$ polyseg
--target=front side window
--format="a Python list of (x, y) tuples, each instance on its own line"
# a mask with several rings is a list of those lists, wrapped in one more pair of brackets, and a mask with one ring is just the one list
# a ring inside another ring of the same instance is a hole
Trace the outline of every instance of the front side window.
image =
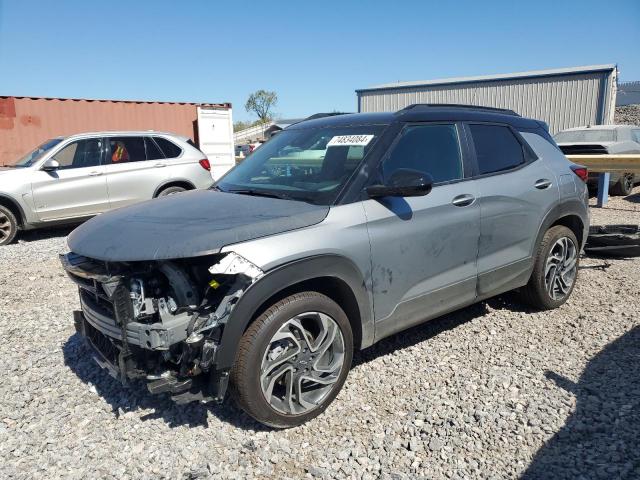
[(121, 164), (131, 162), (143, 161), (146, 160), (145, 146), (143, 137), (110, 137), (108, 140), (110, 148), (109, 152), (111, 164)]
[(55, 160), (60, 164), (59, 169), (84, 168), (97, 166), (101, 164), (102, 152), (102, 139), (87, 139), (73, 142), (66, 146), (51, 158)]
[(470, 128), (475, 148), (479, 171), (480, 175), (504, 171), (519, 166), (525, 162), (523, 147), (513, 133), (507, 126), (476, 124), (470, 124)]
[(397, 169), (410, 169), (430, 174), (436, 184), (463, 178), (462, 158), (456, 125), (451, 124), (435, 124), (431, 125), (413, 125), (405, 128), (388, 158), (383, 163), (383, 176), (386, 184)]
[(286, 129), (264, 144), (220, 180), (215, 186), (221, 190), (256, 195), (271, 196), (306, 201), (327, 206), (333, 203), (340, 191), (378, 139), (385, 126), (378, 125), (366, 125), (362, 126), (350, 126)]

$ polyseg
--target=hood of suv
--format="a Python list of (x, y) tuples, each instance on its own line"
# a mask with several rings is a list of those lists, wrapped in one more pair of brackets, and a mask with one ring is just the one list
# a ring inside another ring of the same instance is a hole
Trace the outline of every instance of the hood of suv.
[(4, 167), (0, 167), (0, 185), (5, 184), (10, 184), (15, 187), (15, 184), (27, 179), (31, 173), (31, 168), (20, 168)]
[(326, 217), (330, 207), (313, 205), (304, 202), (218, 192), (210, 190), (198, 190), (160, 198), (130, 206), (97, 216), (75, 229), (68, 237), (68, 245), (73, 252), (92, 258), (107, 261), (136, 261), (184, 258), (218, 253), (223, 246), (318, 224)]

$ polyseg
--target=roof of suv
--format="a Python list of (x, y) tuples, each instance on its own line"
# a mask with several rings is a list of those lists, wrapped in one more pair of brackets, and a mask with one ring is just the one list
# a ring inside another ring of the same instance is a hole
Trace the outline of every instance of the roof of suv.
[(511, 110), (493, 108), (468, 105), (414, 104), (396, 112), (362, 113), (336, 115), (307, 120), (291, 125), (289, 129), (330, 126), (340, 126), (370, 124), (390, 124), (396, 122), (427, 121), (477, 121), (506, 123), (515, 127), (536, 128), (540, 126), (542, 122), (535, 120), (521, 117)]
[(138, 135), (143, 136), (156, 135), (160, 135), (167, 136), (187, 141), (188, 137), (169, 132), (158, 131), (150, 130), (128, 130), (126, 131), (104, 131), (82, 132), (77, 133), (65, 136), (61, 136), (56, 138), (67, 138), (89, 136), (99, 136), (130, 135)]

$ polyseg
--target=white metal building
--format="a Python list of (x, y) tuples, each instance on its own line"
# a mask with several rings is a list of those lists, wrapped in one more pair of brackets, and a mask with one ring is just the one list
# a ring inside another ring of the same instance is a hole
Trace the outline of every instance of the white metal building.
[(610, 64), (495, 75), (393, 83), (356, 90), (359, 112), (397, 111), (411, 104), (420, 103), (463, 104), (488, 106), (512, 109), (523, 116), (539, 119), (548, 123), (552, 134), (566, 128), (588, 125), (613, 123), (616, 100), (616, 88), (617, 70), (616, 65)]

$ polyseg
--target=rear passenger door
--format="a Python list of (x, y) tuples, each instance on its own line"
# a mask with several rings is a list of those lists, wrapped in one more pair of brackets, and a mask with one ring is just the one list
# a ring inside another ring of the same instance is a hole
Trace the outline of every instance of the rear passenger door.
[(388, 154), (382, 161), (378, 182), (387, 182), (397, 169), (408, 168), (430, 174), (434, 180), (432, 191), (424, 197), (389, 197), (365, 200), (363, 204), (367, 219), (372, 261), (372, 277), (377, 339), (383, 337), (462, 305), (470, 303), (475, 299), (476, 277), (476, 261), (480, 216), (473, 182), (466, 179), (463, 146), (460, 142), (462, 126), (452, 123), (420, 123), (405, 126)]
[(106, 138), (107, 147), (106, 166), (107, 185), (109, 196), (110, 208), (116, 208), (153, 198), (157, 188), (168, 178), (167, 161), (157, 145), (147, 136), (118, 136)]
[(559, 201), (559, 193), (555, 175), (533, 151), (516, 131), (507, 125), (487, 123), (467, 123), (465, 127), (474, 153), (475, 167), (474, 177), (478, 193), (481, 221), (478, 255), (478, 295), (484, 298), (519, 286), (526, 282), (532, 263), (532, 256), (539, 229), (546, 215)]

